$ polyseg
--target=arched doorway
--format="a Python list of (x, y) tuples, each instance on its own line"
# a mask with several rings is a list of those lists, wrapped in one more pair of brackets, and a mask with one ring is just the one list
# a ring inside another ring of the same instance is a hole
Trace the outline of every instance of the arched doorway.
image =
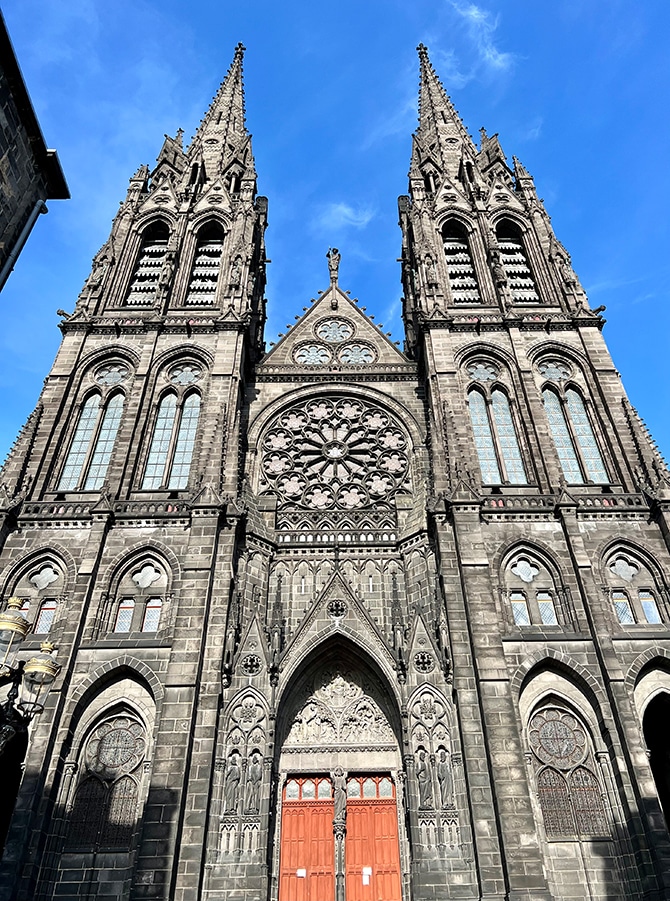
[(650, 765), (654, 778), (659, 799), (666, 820), (666, 824), (670, 829), (670, 743), (668, 739), (668, 722), (670, 722), (670, 695), (665, 692), (661, 692), (652, 699), (646, 708), (643, 719), (643, 729), (645, 741), (649, 752)]
[(404, 833), (400, 747), (398, 710), (384, 679), (372, 661), (346, 642), (338, 641), (319, 651), (285, 689), (278, 719), (277, 748), (278, 786), (275, 853), (276, 895), (279, 901), (402, 901), (400, 846)]

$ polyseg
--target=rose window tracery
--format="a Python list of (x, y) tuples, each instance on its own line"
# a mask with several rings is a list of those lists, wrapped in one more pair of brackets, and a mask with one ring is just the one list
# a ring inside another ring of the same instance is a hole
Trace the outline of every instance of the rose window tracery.
[(314, 343), (300, 345), (295, 351), (293, 355), (295, 362), (304, 365), (325, 365), (331, 361), (332, 357), (330, 350), (325, 345)]
[(345, 345), (338, 350), (338, 360), (342, 363), (350, 365), (361, 365), (373, 363), (376, 358), (376, 353), (373, 347), (365, 343), (358, 342), (354, 343), (353, 342)]
[(334, 317), (331, 317), (318, 323), (315, 330), (318, 337), (329, 343), (338, 343), (351, 338), (354, 333), (354, 327), (352, 323), (347, 320)]
[(543, 763), (552, 765), (562, 769), (570, 769), (583, 760), (587, 750), (586, 734), (577, 719), (570, 713), (554, 708), (548, 708), (537, 713), (531, 720), (529, 731), (530, 744), (534, 752)]
[(392, 497), (398, 490), (410, 490), (408, 447), (407, 438), (394, 417), (376, 404), (363, 399), (329, 398), (297, 402), (274, 419), (261, 441), (263, 489), (275, 492), (285, 506), (318, 511), (337, 510), (350, 510), (379, 505), (389, 505)]

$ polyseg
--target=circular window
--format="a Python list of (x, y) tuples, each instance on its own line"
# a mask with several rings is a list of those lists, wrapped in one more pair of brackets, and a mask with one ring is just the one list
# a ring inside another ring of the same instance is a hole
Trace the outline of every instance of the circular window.
[(95, 379), (100, 385), (113, 386), (119, 384), (125, 381), (129, 374), (129, 368), (123, 363), (108, 363), (98, 369), (95, 375)]
[(129, 761), (135, 750), (136, 740), (129, 730), (120, 728), (114, 728), (101, 739), (98, 750), (98, 759), (100, 763), (107, 767), (118, 767)]
[(354, 333), (354, 328), (352, 323), (347, 320), (331, 317), (320, 322), (316, 328), (316, 333), (319, 338), (330, 343), (338, 343), (351, 338)]
[(276, 492), (285, 504), (319, 511), (335, 508), (351, 510), (386, 501), (399, 489), (410, 490), (407, 439), (397, 422), (384, 410), (368, 400), (344, 397), (297, 402), (277, 416), (262, 438), (262, 470), (266, 487)]
[(339, 619), (346, 615), (348, 609), (344, 600), (338, 599), (333, 599), (328, 603), (327, 611), (330, 617), (334, 619)]
[(373, 347), (367, 344), (359, 343), (353, 343), (345, 345), (338, 350), (338, 358), (341, 363), (349, 365), (360, 365), (373, 363), (376, 358), (376, 353)]
[(250, 654), (243, 659), (241, 664), (243, 672), (247, 675), (255, 675), (259, 673), (261, 669), (261, 660), (259, 656), (255, 654)]
[(330, 362), (331, 358), (331, 354), (326, 346), (319, 344), (305, 344), (300, 346), (295, 350), (293, 355), (295, 362), (304, 365), (324, 365)]
[(175, 367), (170, 371), (169, 380), (174, 384), (183, 386), (192, 384), (198, 381), (202, 375), (202, 369), (197, 365), (190, 363), (184, 363)]
[(434, 657), (429, 652), (418, 652), (414, 658), (414, 666), (416, 670), (422, 673), (429, 673), (434, 669), (435, 665)]
[(566, 380), (570, 377), (572, 370), (565, 362), (558, 360), (546, 360), (538, 363), (538, 370), (543, 377), (551, 381), (562, 381)]
[(531, 720), (529, 732), (530, 744), (538, 758), (543, 762), (552, 764), (564, 769), (568, 769), (582, 761), (587, 751), (586, 736), (584, 730), (572, 714), (553, 708), (538, 712)]

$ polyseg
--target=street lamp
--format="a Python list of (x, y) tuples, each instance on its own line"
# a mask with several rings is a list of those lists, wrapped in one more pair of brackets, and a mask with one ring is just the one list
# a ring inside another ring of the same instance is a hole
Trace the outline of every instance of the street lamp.
[(61, 668), (54, 660), (55, 646), (48, 641), (41, 644), (40, 653), (26, 661), (22, 660), (12, 665), (17, 652), (31, 626), (21, 612), (22, 602), (19, 598), (13, 597), (8, 600), (6, 609), (0, 615), (0, 687), (11, 686), (6, 699), (0, 706), (0, 755), (15, 736), (26, 731), (31, 720), (45, 708), (41, 701), (52, 685)]

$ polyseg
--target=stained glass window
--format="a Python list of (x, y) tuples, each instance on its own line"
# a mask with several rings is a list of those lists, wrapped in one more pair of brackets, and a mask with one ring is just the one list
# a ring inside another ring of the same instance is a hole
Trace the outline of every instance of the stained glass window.
[(593, 481), (599, 483), (608, 483), (608, 477), (603, 462), (585, 407), (582, 397), (573, 388), (567, 388), (566, 397), (567, 406), (581, 452), (587, 475)]
[(600, 787), (596, 778), (590, 770), (583, 766), (578, 766), (570, 775), (569, 779), (571, 796), (578, 833), (582, 835), (604, 835), (606, 820)]
[(34, 628), (35, 634), (45, 634), (49, 632), (54, 621), (57, 605), (56, 600), (46, 600), (41, 605)]
[(662, 622), (654, 594), (648, 590), (639, 590), (638, 597), (647, 623), (652, 624), (659, 624)]
[(97, 420), (100, 402), (100, 394), (92, 394), (84, 403), (57, 489), (63, 491), (76, 489), (79, 484), (91, 441), (94, 433)]
[(556, 448), (563, 473), (568, 483), (573, 484), (583, 484), (583, 478), (571, 436), (558, 395), (553, 390), (545, 389), (542, 394), (552, 437)]
[(528, 626), (531, 624), (526, 596), (521, 592), (510, 592), (510, 601), (515, 625), (522, 626)]
[(168, 483), (168, 487), (172, 489), (183, 489), (187, 486), (196, 435), (200, 409), (200, 397), (196, 394), (191, 394), (186, 399), (183, 405), (182, 414)]
[(159, 489), (162, 484), (176, 415), (177, 405), (177, 396), (171, 393), (164, 396), (160, 402), (143, 483), (143, 489)]
[(98, 490), (104, 482), (121, 419), (124, 402), (123, 394), (115, 394), (109, 400), (106, 406), (100, 430), (96, 440), (95, 447), (85, 482), (84, 490)]
[(100, 841), (101, 846), (106, 847), (128, 848), (133, 834), (137, 814), (138, 788), (136, 783), (131, 776), (124, 776), (114, 783), (109, 791), (105, 821), (101, 832)]
[(152, 598), (146, 604), (142, 626), (142, 632), (154, 632), (158, 631), (160, 620), (162, 606), (162, 602), (160, 598)]
[(484, 396), (478, 391), (470, 391), (468, 395), (469, 409), (474, 435), (476, 448), (482, 475), (483, 484), (501, 484), (501, 478)]
[(499, 444), (507, 479), (512, 484), (527, 484), (526, 477), (512, 418), (508, 399), (504, 392), (498, 389), (494, 389), (491, 394), (493, 415)]
[(543, 816), (546, 834), (548, 838), (553, 838), (573, 836), (575, 832), (575, 826), (567, 783), (563, 775), (552, 768), (548, 767), (540, 772), (537, 779), (538, 787), (538, 796)]
[(635, 621), (629, 599), (625, 592), (616, 590), (612, 592), (612, 598), (615, 611), (619, 623), (626, 625), (634, 624)]
[(96, 845), (103, 822), (106, 810), (107, 792), (105, 785), (97, 778), (90, 776), (82, 781), (78, 787), (70, 816), (70, 822), (67, 842), (68, 846), (83, 846), (90, 847)]
[(536, 596), (541, 622), (545, 625), (558, 625), (554, 601), (550, 592), (544, 591), (539, 591)]
[(118, 607), (114, 630), (115, 633), (125, 633), (130, 632), (132, 624), (135, 603), (132, 598), (123, 598)]

